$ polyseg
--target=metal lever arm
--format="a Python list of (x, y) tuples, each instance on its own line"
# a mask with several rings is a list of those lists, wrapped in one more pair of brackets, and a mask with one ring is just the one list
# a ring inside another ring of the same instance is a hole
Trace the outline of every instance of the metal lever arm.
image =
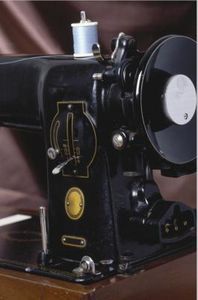
[(63, 162), (58, 165), (52, 170), (52, 174), (55, 175), (59, 174), (66, 165), (67, 165), (72, 161), (79, 158), (79, 156), (77, 156), (73, 157), (75, 156), (71, 157), (67, 160)]

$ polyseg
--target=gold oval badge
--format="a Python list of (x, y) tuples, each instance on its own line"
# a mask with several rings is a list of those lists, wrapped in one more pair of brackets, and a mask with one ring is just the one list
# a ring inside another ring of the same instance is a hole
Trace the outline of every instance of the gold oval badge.
[(84, 203), (85, 203), (84, 199), (84, 195), (82, 191), (78, 188), (77, 187), (73, 187), (69, 189), (65, 197), (65, 209), (67, 214), (69, 218), (73, 220), (77, 220), (82, 216), (84, 209)]

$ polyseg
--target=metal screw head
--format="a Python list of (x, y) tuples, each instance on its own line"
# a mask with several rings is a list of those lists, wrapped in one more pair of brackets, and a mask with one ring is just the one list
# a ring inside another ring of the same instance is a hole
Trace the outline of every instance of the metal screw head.
[(25, 270), (25, 272), (31, 272), (32, 269), (30, 267), (26, 267)]
[(112, 137), (112, 143), (115, 149), (118, 150), (122, 150), (126, 144), (126, 138), (127, 140), (125, 133), (123, 132), (116, 132), (118, 133), (114, 133)]
[(73, 171), (73, 175), (77, 175), (77, 170), (75, 168)]
[(56, 159), (57, 155), (58, 155), (59, 151), (51, 147), (47, 150), (47, 153), (48, 157), (52, 160)]

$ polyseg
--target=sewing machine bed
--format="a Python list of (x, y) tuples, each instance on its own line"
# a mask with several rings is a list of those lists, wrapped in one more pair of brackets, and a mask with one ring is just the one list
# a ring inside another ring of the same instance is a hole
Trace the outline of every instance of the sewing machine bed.
[[(75, 278), (72, 272), (73, 267), (76, 267), (76, 263), (66, 262), (61, 264), (57, 263), (59, 270), (54, 267), (53, 268), (39, 267), (38, 262), (38, 255), (42, 247), (40, 229), (39, 217), (37, 213), (33, 211), (15, 211), (14, 213), (9, 210), (2, 210), (0, 214), (0, 236), (1, 240), (0, 253), (0, 267), (42, 275), (76, 282), (85, 283), (96, 281), (100, 278), (93, 278), (93, 276), (87, 275), (87, 277), (79, 278)], [(135, 273), (143, 269), (145, 270), (164, 263), (178, 257), (194, 251), (195, 249), (195, 244), (193, 239), (183, 244), (177, 245), (177, 248), (167, 247), (166, 251), (156, 253), (155, 256), (134, 263), (131, 274)], [(112, 275), (116, 274), (116, 272), (112, 270)], [(64, 269), (71, 271), (64, 271)], [(104, 278), (108, 276), (103, 276)]]

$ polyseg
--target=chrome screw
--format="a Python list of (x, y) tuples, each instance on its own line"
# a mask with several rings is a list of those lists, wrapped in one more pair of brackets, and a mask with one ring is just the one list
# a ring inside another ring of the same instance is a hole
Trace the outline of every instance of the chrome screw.
[(112, 136), (112, 143), (115, 149), (118, 150), (122, 150), (126, 143), (126, 136), (123, 132), (121, 133), (118, 132), (116, 133)]

